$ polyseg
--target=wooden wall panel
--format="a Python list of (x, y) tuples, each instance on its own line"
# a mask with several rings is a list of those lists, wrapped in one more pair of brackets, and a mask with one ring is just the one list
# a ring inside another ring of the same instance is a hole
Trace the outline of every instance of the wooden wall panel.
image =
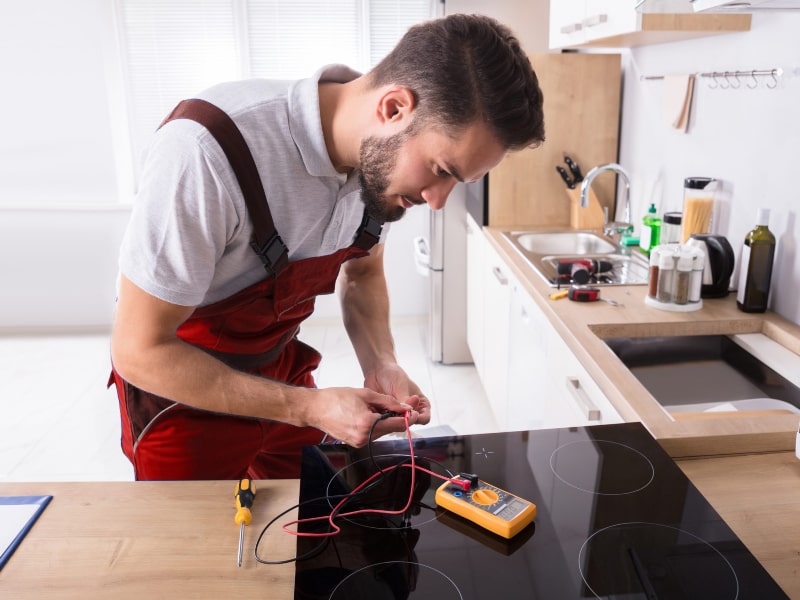
[[(543, 91), (546, 141), (538, 148), (509, 154), (489, 175), (489, 225), (518, 228), (543, 225), (570, 226), (570, 203), (565, 192), (566, 186), (554, 168), (562, 164), (564, 152), (576, 160), (585, 175), (593, 166), (617, 161), (621, 90), (621, 60), (618, 54), (551, 53), (531, 55), (531, 60)], [(602, 206), (613, 207), (616, 177), (606, 173), (598, 177), (592, 187)]]

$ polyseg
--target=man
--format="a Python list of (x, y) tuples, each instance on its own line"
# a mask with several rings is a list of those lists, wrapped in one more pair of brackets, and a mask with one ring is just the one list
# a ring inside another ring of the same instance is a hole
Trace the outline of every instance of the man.
[[(215, 479), (297, 477), (301, 445), (319, 443), (325, 436), (359, 447), (375, 436), (404, 429), (404, 415), (410, 424), (430, 422), (430, 402), (396, 362), (389, 324), (389, 303), (384, 275), (381, 224), (399, 219), (407, 209), (423, 203), (440, 210), (457, 181), (478, 181), (509, 152), (543, 141), (542, 99), (535, 73), (509, 30), (487, 17), (455, 15), (413, 27), (379, 65), (363, 76), (339, 65), (322, 69), (315, 77), (284, 86), (261, 79), (218, 85), (178, 108), (159, 129), (143, 170), (139, 193), (121, 250), (119, 294), (112, 338), (113, 375), (120, 398), (123, 450), (133, 463), (137, 479)], [(339, 290), (345, 325), (364, 374), (364, 388), (315, 389), (312, 374), (321, 356), (296, 338), (299, 323), (313, 311), (314, 296), (335, 290)], [(388, 411), (401, 416), (379, 418)]]

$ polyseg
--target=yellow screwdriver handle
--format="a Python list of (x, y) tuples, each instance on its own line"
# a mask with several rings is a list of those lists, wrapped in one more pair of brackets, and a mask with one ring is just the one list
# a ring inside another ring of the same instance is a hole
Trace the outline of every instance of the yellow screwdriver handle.
[(235, 494), (235, 498), (237, 511), (235, 517), (235, 523), (239, 525), (249, 525), (252, 520), (251, 508), (254, 500), (256, 490), (254, 485), (250, 479), (241, 479), (237, 484)]

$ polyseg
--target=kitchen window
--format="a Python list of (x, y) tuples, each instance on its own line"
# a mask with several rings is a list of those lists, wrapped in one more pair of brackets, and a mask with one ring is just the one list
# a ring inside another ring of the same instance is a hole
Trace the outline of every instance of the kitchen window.
[(375, 65), (393, 46), (410, 26), (442, 13), (440, 0), (117, 0), (117, 24), (123, 68), (123, 81), (133, 173), (130, 179), (134, 186), (141, 155), (158, 124), (179, 101), (209, 86), (223, 81), (256, 77), (290, 80), (310, 76), (323, 64), (343, 63), (363, 72)]

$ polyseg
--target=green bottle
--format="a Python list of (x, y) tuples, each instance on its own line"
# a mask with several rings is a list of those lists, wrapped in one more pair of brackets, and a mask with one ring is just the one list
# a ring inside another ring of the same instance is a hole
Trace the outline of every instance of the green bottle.
[(639, 242), (640, 247), (644, 252), (649, 253), (651, 249), (659, 245), (660, 241), (661, 219), (657, 217), (657, 212), (654, 203), (651, 203), (647, 213), (643, 218), (643, 227)]
[(772, 232), (768, 229), (769, 209), (759, 209), (757, 214), (756, 227), (745, 236), (744, 244), (741, 256), (739, 282), (737, 292), (737, 307), (744, 312), (756, 313), (765, 312), (767, 308), (771, 279), (776, 240)]

